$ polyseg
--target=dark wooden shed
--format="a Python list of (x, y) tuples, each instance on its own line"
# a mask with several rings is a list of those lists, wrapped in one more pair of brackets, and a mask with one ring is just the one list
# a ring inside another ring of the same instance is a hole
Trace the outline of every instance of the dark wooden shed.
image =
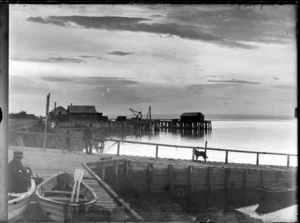
[(118, 116), (116, 120), (118, 122), (123, 122), (127, 120), (126, 116)]
[(55, 120), (64, 121), (68, 120), (68, 111), (64, 108), (61, 106), (59, 106), (53, 109), (53, 110), (49, 112), (49, 116), (51, 120)]
[(95, 108), (95, 106), (81, 106), (75, 105), (77, 106), (72, 105), (70, 106), (68, 106), (68, 112), (69, 120), (84, 121), (94, 121), (98, 120), (102, 117), (102, 113), (98, 113)]
[(189, 113), (183, 113), (181, 116), (181, 122), (204, 122), (204, 115), (200, 112), (191, 112)]

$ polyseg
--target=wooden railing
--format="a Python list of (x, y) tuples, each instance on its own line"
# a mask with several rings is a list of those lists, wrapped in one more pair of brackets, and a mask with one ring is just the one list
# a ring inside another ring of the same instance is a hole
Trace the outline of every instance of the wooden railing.
[[(290, 157), (292, 156), (296, 157), (299, 155), (295, 154), (282, 153), (264, 152), (251, 151), (243, 150), (244, 151), (238, 150), (227, 149), (215, 148), (208, 148), (207, 145), (207, 140), (204, 147), (194, 146), (173, 145), (169, 144), (154, 143), (144, 142), (130, 141), (124, 140), (120, 140), (109, 138), (110, 139), (104, 138), (106, 139), (92, 139), (95, 141), (111, 141), (117, 143), (117, 155), (120, 155), (121, 145), (121, 143), (137, 144), (144, 145), (148, 145), (155, 146), (156, 149), (155, 156), (157, 159), (159, 156), (159, 147), (171, 147), (175, 148), (196, 149), (204, 149), (206, 153), (206, 151), (220, 151), (225, 152), (225, 163), (229, 163), (228, 162), (229, 153), (241, 153), (256, 154), (256, 165), (260, 165), (259, 160), (260, 155), (273, 155), (286, 156), (287, 158), (287, 166), (290, 166)], [(20, 134), (25, 135), (45, 135), (44, 133), (30, 132), (10, 131), (10, 133)], [(66, 137), (66, 135), (62, 134), (55, 134), (47, 133), (46, 136)], [(72, 138), (82, 139), (82, 137), (78, 137), (72, 136)], [(192, 153), (192, 160), (194, 160), (194, 153)]]

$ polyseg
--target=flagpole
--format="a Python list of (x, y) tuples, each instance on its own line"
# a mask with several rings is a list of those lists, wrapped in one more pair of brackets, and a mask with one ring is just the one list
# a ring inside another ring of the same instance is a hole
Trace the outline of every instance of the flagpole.
[(7, 174), (8, 170), (8, 118), (9, 120), (8, 111), (8, 65), (8, 61), (9, 53), (8, 55), (9, 33), (9, 5), (0, 3), (0, 8), (0, 106), (2, 114), (1, 113), (2, 120), (0, 120), (0, 222), (7, 222), (8, 218), (8, 189), (7, 182), (8, 178)]

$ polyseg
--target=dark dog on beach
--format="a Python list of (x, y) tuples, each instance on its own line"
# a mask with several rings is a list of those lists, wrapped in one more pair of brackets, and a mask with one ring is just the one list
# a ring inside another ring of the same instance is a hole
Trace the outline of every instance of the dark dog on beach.
[(208, 159), (206, 152), (204, 151), (205, 152), (201, 151), (198, 151), (195, 147), (194, 152), (195, 157), (196, 155), (196, 159), (197, 161), (199, 156), (203, 157), (204, 161), (206, 162), (207, 157)]

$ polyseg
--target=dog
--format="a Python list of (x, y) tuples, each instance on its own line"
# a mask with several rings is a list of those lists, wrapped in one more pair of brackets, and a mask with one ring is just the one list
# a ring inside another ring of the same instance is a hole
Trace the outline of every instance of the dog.
[(201, 156), (202, 156), (205, 162), (206, 162), (206, 160), (208, 157), (205, 151), (204, 152), (202, 151), (198, 151), (195, 147), (194, 152), (195, 157), (196, 155), (196, 160), (198, 160), (198, 157)]
[(97, 153), (99, 153), (100, 150), (100, 153), (103, 153), (104, 149), (104, 141), (94, 141), (93, 143), (93, 147), (94, 147)]

